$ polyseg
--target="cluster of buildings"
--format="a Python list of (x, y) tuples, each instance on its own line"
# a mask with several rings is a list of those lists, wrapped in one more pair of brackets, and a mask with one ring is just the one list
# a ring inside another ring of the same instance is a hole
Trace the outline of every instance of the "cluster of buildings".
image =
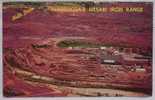
[(140, 55), (140, 49), (138, 48), (128, 48), (110, 47), (102, 46), (98, 48), (88, 48), (72, 47), (68, 47), (69, 50), (77, 50), (87, 52), (91, 53), (90, 54), (84, 55), (85, 56), (81, 58), (87, 59), (92, 61), (96, 61), (100, 63), (101, 64), (105, 65), (109, 64), (111, 66), (119, 65), (124, 67), (127, 70), (125, 71), (138, 73), (141, 72), (139, 73), (149, 72), (149, 71), (151, 68), (148, 70), (149, 67), (151, 67), (151, 61), (152, 63), (151, 59), (147, 59), (149, 58), (144, 56), (145, 55)]

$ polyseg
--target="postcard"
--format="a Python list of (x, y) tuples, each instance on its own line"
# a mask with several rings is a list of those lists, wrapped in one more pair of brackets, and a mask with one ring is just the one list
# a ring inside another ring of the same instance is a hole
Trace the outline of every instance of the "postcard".
[(153, 2), (113, 2), (73, 1), (68, 2), (64, 1), (56, 1), (54, 2), (3, 2), (3, 77), (3, 96), (6, 97), (101, 97), (122, 97), (126, 96), (137, 97), (152, 96), (152, 58), (153, 12)]

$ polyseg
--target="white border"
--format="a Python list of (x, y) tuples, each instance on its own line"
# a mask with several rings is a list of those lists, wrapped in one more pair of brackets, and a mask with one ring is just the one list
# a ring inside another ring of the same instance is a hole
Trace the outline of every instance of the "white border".
[[(155, 1), (153, 0), (0, 0), (0, 19), (1, 17), (0, 24), (0, 77), (1, 75), (0, 80), (1, 80), (0, 83), (0, 100), (10, 100), (8, 99), (15, 100), (32, 100), (36, 99), (41, 100), (104, 100), (102, 99), (107, 100), (155, 100), (155, 67), (154, 69), (155, 61), (155, 53), (153, 52), (153, 90), (152, 97), (34, 97), (30, 98), (32, 97), (18, 98), (9, 98), (3, 97), (2, 90), (3, 90), (2, 81), (3, 83), (2, 76), (3, 71), (2, 60), (2, 2), (17, 1), (43, 1), (41, 2), (46, 1), (51, 1), (49, 2), (54, 1), (96, 1), (113, 2), (151, 2), (155, 3)], [(155, 26), (154, 28), (155, 22), (155, 9), (154, 9), (155, 7), (153, 7), (153, 50), (154, 52), (155, 50)]]
[(43, 2), (48, 1), (52, 2), (53, 1), (96, 1), (100, 2), (98, 1), (109, 2), (153, 2), (155, 0), (0, 0), (4, 2), (8, 2), (11, 1), (9, 2), (14, 1), (38, 1), (36, 2), (40, 1)]

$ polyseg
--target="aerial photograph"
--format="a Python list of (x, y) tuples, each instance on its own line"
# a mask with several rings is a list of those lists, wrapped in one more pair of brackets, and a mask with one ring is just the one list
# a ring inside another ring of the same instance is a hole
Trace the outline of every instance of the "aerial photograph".
[(152, 24), (153, 16), (153, 2), (104, 2), (82, 1), (78, 2), (72, 1), (68, 2), (64, 1), (56, 1), (54, 2), (3, 2), (2, 10), (3, 18), (2, 20), (3, 24), (3, 51), (2, 55), (3, 65), (3, 96), (6, 97), (117, 97), (132, 96), (145, 97), (152, 96), (152, 48), (153, 22)]

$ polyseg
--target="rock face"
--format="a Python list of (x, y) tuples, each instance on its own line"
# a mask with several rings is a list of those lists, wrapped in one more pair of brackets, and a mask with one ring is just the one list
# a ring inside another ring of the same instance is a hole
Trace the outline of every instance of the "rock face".
[[(137, 91), (142, 91), (149, 92), (150, 90), (151, 85), (147, 82), (150, 81), (151, 76), (150, 72), (145, 74), (141, 73), (138, 75), (145, 75), (143, 76), (147, 78), (137, 79), (136, 80), (136, 75), (131, 75), (131, 74), (126, 68), (126, 66), (121, 65), (115, 66), (119, 68), (115, 68), (111, 65), (102, 64), (101, 65), (100, 60), (93, 60), (91, 59), (92, 55), (91, 52), (96, 53), (97, 52), (93, 49), (90, 53), (87, 49), (79, 49), (78, 52), (76, 48), (71, 50), (66, 48), (62, 48), (56, 47), (51, 45), (53, 40), (52, 39), (52, 38), (47, 41), (52, 40), (47, 44), (37, 44), (33, 43), (30, 45), (25, 47), (13, 49), (9, 49), (9, 48), (4, 49), (3, 62), (4, 62), (5, 70), (9, 70), (10, 68), (11, 72), (9, 73), (14, 73), (16, 78), (17, 77), (23, 79), (20, 81), (24, 81), (37, 82), (47, 84), (52, 84), (58, 86), (65, 86), (81, 88), (110, 88), (130, 90)], [(43, 43), (46, 41), (42, 41)]]

